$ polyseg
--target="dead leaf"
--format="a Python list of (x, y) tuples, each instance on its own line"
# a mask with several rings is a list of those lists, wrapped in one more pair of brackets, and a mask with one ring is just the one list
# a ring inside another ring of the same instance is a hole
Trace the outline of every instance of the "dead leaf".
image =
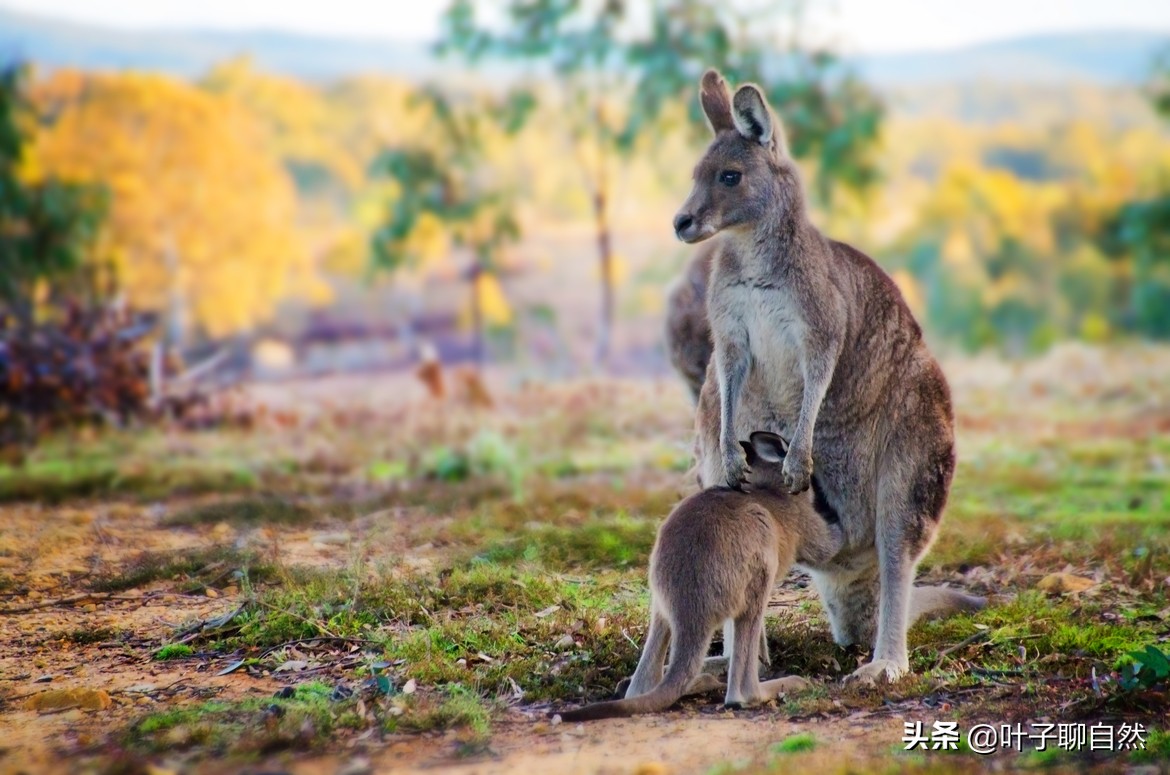
[(560, 606), (555, 604), (551, 606), (536, 613), (535, 616), (538, 618), (545, 618), (560, 610)]
[(244, 665), (247, 660), (237, 660), (215, 674), (218, 676), (222, 676), (230, 674)]
[(1063, 572), (1050, 573), (1039, 581), (1037, 585), (1038, 589), (1050, 594), (1062, 594), (1082, 592), (1096, 585), (1094, 580)]
[(275, 668), (274, 672), (280, 672), (301, 671), (305, 669), (310, 665), (306, 660), (288, 660)]

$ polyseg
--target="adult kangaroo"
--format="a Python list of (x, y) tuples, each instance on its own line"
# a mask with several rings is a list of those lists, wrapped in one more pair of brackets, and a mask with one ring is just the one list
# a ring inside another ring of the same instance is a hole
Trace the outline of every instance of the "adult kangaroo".
[[(787, 150), (783, 130), (758, 87), (743, 84), (732, 97), (720, 74), (712, 70), (702, 76), (700, 100), (715, 136), (694, 172), (694, 188), (673, 222), (677, 237), (690, 244), (721, 234), (713, 259), (706, 300), (715, 353), (701, 391), (696, 420), (698, 469), (701, 486), (740, 487), (748, 472), (737, 439), (761, 429), (791, 439), (783, 470), (785, 484), (792, 493), (808, 489), (814, 464), (825, 497), (843, 521), (844, 549), (810, 573), (827, 610), (836, 643), (871, 645), (874, 658), (849, 677), (869, 682), (895, 679), (909, 670), (906, 641), (916, 566), (936, 535), (955, 467), (952, 404), (946, 378), (924, 343), (921, 330), (893, 281), (873, 260), (852, 247), (824, 237), (810, 222), (798, 169)], [(979, 608), (983, 600), (943, 589), (938, 608)]]

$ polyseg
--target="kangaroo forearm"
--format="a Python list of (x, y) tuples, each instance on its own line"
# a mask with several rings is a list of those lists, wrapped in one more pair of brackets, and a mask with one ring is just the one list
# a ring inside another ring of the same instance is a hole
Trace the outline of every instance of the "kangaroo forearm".
[(840, 346), (830, 343), (817, 353), (818, 357), (804, 364), (804, 387), (800, 413), (793, 435), (792, 445), (804, 449), (810, 449), (814, 430), (820, 409), (832, 379)]
[(729, 348), (717, 354), (717, 366), (720, 383), (720, 405), (721, 409), (720, 428), (720, 442), (722, 451), (736, 446), (735, 431), (735, 415), (743, 385), (746, 379), (750, 363), (749, 356), (737, 348)]

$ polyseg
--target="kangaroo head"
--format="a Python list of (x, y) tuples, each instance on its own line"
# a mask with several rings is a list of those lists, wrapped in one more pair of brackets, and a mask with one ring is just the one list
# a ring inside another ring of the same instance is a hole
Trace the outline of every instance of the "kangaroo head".
[(788, 447), (787, 443), (778, 435), (770, 432), (757, 431), (750, 434), (750, 441), (739, 441), (746, 454), (746, 461), (752, 472), (752, 485), (758, 488), (786, 490), (782, 469)]
[(688, 198), (674, 219), (675, 233), (681, 241), (692, 243), (702, 241), (725, 229), (749, 228), (772, 209), (790, 199), (791, 181), (796, 180), (796, 168), (788, 154), (782, 126), (769, 107), (761, 90), (754, 84), (741, 85), (732, 97), (721, 75), (713, 69), (705, 73), (700, 84), (700, 102), (715, 136), (693, 173), (694, 185)]

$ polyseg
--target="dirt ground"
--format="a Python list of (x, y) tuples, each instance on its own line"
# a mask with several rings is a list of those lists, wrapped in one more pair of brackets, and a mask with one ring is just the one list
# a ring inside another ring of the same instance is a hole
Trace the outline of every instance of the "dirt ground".
[[(423, 567), (444, 557), (442, 545), (412, 542), (403, 526), (411, 513), (382, 510), (321, 524), (165, 524), (165, 517), (217, 498), (213, 495), (83, 497), (54, 504), (24, 500), (0, 506), (0, 749), (0, 773), (70, 773), (83, 771), (348, 773), (376, 772), (525, 773), (659, 773), (732, 772), (744, 767), (775, 767), (773, 745), (799, 733), (814, 731), (818, 748), (785, 761), (785, 771), (864, 771), (872, 766), (917, 767), (919, 760), (895, 756), (906, 720), (925, 721), (964, 710), (964, 691), (899, 701), (896, 697), (872, 708), (801, 716), (769, 709), (731, 714), (709, 700), (687, 702), (681, 710), (640, 719), (603, 722), (588, 726), (557, 724), (547, 719), (548, 703), (518, 703), (495, 719), (489, 740), (470, 745), (458, 729), (384, 735), (372, 730), (339, 738), (336, 745), (310, 753), (274, 752), (246, 762), (176, 759), (163, 752), (132, 763), (109, 757), (122, 731), (145, 713), (202, 701), (269, 697), (289, 683), (289, 677), (268, 671), (239, 669), (221, 674), (237, 656), (196, 650), (191, 660), (159, 661), (155, 651), (189, 625), (216, 619), (239, 606), (248, 593), (230, 577), (186, 593), (165, 579), (114, 592), (87, 591), (86, 581), (122, 568), (144, 552), (187, 552), (227, 544), (279, 557), (287, 565), (328, 568), (395, 555)], [(1070, 362), (1034, 364), (1026, 373), (993, 363), (970, 363), (951, 371), (959, 401), (993, 410), (960, 412), (961, 443), (973, 450), (1020, 429), (1018, 416), (1002, 408), (1017, 394), (1048, 397), (1028, 432), (1056, 439), (1107, 431), (1114, 436), (1158, 437), (1170, 431), (1170, 394), (1158, 387), (1170, 372), (1170, 356), (1150, 356), (1136, 378), (1111, 370), (1097, 353), (1075, 354)], [(304, 404), (326, 396), (362, 397), (373, 406), (419, 401), (417, 391), (362, 391), (360, 379), (260, 388), (258, 400)], [(682, 418), (667, 425), (685, 447), (687, 405), (680, 388), (640, 388), (639, 399)], [(649, 487), (671, 492), (686, 490), (684, 470), (642, 473)], [(69, 707), (57, 711), (28, 705), (42, 693), (56, 689), (81, 690)], [(1098, 409), (1091, 418), (1075, 416), (1079, 392)], [(1063, 566), (1046, 554), (1047, 567), (1029, 567), (1032, 579)], [(965, 724), (994, 713), (994, 703), (974, 707)], [(1109, 390), (1130, 389), (1119, 409)], [(189, 442), (182, 436), (167, 443), (180, 446)], [(336, 668), (325, 666), (322, 676), (336, 675)], [(1150, 600), (1164, 600), (1161, 586)]]

